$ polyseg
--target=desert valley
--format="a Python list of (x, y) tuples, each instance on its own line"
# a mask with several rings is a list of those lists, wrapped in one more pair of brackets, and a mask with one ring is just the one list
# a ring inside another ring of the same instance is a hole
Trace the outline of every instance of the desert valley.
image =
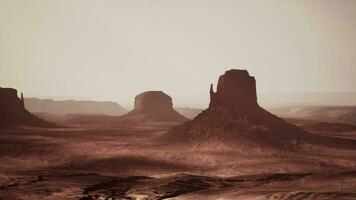
[(92, 0), (0, 0), (0, 200), (356, 200), (356, 0)]
[(171, 97), (161, 91), (151, 91), (142, 93), (136, 96), (133, 110), (129, 112), (123, 110), (120, 106), (106, 105), (111, 107), (109, 115), (101, 104), (101, 113), (84, 113), (68, 114), (64, 106), (58, 110), (64, 113), (55, 113), (53, 107), (46, 106), (45, 102), (27, 104), (26, 108), (30, 110), (35, 108), (43, 112), (32, 114), (25, 109), (26, 99), (17, 98), (17, 90), (2, 88), (0, 92), (1, 99), (0, 114), (0, 199), (204, 199), (236, 199), (247, 200), (280, 199), (334, 199), (343, 200), (356, 199), (356, 140), (355, 107), (319, 107), (277, 108), (271, 110), (275, 115), (259, 106), (257, 99), (255, 80), (246, 70), (229, 70), (220, 76), (216, 89), (212, 85), (210, 89), (210, 106), (191, 119), (193, 109), (181, 109), (181, 113), (174, 110)]

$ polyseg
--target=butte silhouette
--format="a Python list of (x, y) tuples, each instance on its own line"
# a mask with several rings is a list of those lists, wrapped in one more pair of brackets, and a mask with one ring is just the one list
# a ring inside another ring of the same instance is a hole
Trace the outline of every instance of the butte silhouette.
[(187, 118), (186, 118), (173, 109), (172, 98), (163, 92), (161, 91), (147, 91), (135, 96), (134, 109), (128, 113), (122, 116), (121, 119), (140, 122), (180, 122), (187, 121)]
[(248, 70), (231, 69), (219, 77), (216, 93), (214, 92), (212, 83), (210, 87), (210, 102), (209, 107), (192, 120), (184, 123), (175, 127), (160, 137), (159, 141), (166, 144), (187, 145), (191, 144), (201, 146), (205, 144), (210, 144), (217, 145), (221, 144), (243, 150), (251, 150), (253, 146), (259, 149), (267, 148), (293, 150), (299, 146), (305, 144), (316, 144), (330, 147), (335, 146), (351, 147), (356, 144), (347, 140), (325, 137), (312, 134), (301, 129), (272, 114), (260, 107), (257, 101), (255, 78), (249, 75)]
[(55, 125), (43, 120), (36, 117), (26, 110), (24, 104), (24, 100), (21, 92), (21, 100), (17, 95), (17, 90), (12, 88), (0, 88), (0, 127), (26, 126), (45, 127), (54, 127)]

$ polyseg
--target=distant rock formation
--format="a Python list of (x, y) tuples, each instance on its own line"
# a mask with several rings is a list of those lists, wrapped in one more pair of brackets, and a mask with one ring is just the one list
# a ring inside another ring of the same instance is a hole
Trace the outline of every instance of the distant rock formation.
[(193, 119), (194, 118), (204, 110), (202, 109), (195, 108), (185, 107), (175, 107), (174, 109), (182, 115), (189, 119)]
[(148, 122), (180, 122), (187, 121), (187, 118), (186, 118), (173, 109), (172, 98), (163, 92), (161, 91), (147, 91), (135, 96), (134, 109), (128, 113), (122, 116), (122, 119), (137, 121)]
[(54, 127), (54, 124), (52, 124), (36, 117), (29, 112), (25, 109), (24, 104), (23, 94), (21, 92), (21, 100), (17, 95), (17, 90), (12, 88), (0, 88), (0, 127), (22, 126), (50, 127)]
[(87, 101), (65, 100), (55, 100), (45, 99), (29, 98), (25, 98), (24, 102), (27, 109), (33, 113), (45, 113), (59, 115), (75, 114), (98, 115), (105, 115), (118, 116), (127, 113), (127, 110), (115, 102), (110, 102), (106, 101), (102, 102), (96, 101)]
[(356, 106), (291, 106), (287, 107), (282, 107), (270, 108), (269, 110), (273, 113), (281, 117), (286, 118), (305, 119), (323, 121), (334, 123), (345, 123), (349, 124), (356, 125)]
[(213, 90), (212, 84), (210, 88), (210, 101), (209, 108), (204, 111), (191, 121), (189, 121), (172, 129), (159, 138), (159, 141), (170, 144), (194, 144), (201, 147), (205, 144), (221, 144), (248, 151), (252, 151), (263, 148), (267, 148), (293, 150), (296, 144), (308, 143), (328, 145), (340, 145), (346, 147), (347, 145), (351, 146), (356, 144), (342, 139), (332, 139), (311, 134), (287, 122), (268, 112), (259, 106), (257, 102), (255, 79), (245, 70), (239, 70), (233, 69), (226, 72), (219, 77), (216, 93)]

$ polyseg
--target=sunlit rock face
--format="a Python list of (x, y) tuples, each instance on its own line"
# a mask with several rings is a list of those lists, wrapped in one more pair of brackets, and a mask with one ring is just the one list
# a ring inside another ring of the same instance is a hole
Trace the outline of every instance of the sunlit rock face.
[(147, 91), (139, 94), (135, 97), (134, 108), (132, 111), (122, 117), (122, 118), (134, 121), (149, 122), (182, 122), (188, 120), (186, 118), (173, 109), (172, 98), (168, 95), (161, 91)]
[(20, 125), (29, 126), (33, 126), (50, 127), (54, 126), (54, 125), (36, 117), (26, 110), (24, 106), (24, 102), (22, 94), (21, 95), (21, 100), (17, 95), (17, 90), (12, 88), (1, 88), (0, 86), (0, 127), (16, 126)]

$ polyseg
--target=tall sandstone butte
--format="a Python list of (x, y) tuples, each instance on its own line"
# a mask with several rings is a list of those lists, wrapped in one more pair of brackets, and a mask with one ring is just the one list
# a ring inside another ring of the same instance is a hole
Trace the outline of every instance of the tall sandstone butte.
[(225, 107), (230, 108), (237, 112), (244, 113), (248, 112), (251, 109), (258, 107), (256, 91), (256, 87), (255, 78), (250, 76), (247, 70), (230, 70), (225, 72), (225, 74), (219, 77), (217, 88), (216, 92), (213, 91), (213, 84), (211, 84), (210, 91), (210, 103), (209, 107)]
[(147, 91), (135, 96), (134, 109), (125, 115), (121, 118), (136, 121), (142, 121), (163, 122), (182, 122), (188, 120), (186, 118), (173, 109), (172, 98), (168, 95), (161, 91)]
[(17, 95), (17, 90), (12, 88), (0, 88), (0, 127), (16, 126), (21, 125), (28, 126), (51, 127), (55, 126), (50, 123), (36, 117), (26, 110), (24, 106), (23, 94), (21, 92), (21, 100)]
[(159, 140), (164, 143), (173, 144), (196, 144), (200, 147), (204, 144), (221, 144), (244, 150), (252, 151), (256, 149), (267, 148), (291, 150), (295, 149), (296, 144), (319, 144), (329, 146), (336, 146), (351, 147), (356, 144), (342, 139), (330, 138), (319, 136), (306, 132), (298, 127), (289, 123), (265, 110), (258, 105), (256, 91), (256, 85), (255, 78), (249, 75), (248, 70), (243, 70), (231, 69), (219, 77), (216, 93), (213, 89), (213, 85), (210, 86), (210, 101), (209, 108), (205, 110), (192, 120), (175, 127), (163, 135)]

